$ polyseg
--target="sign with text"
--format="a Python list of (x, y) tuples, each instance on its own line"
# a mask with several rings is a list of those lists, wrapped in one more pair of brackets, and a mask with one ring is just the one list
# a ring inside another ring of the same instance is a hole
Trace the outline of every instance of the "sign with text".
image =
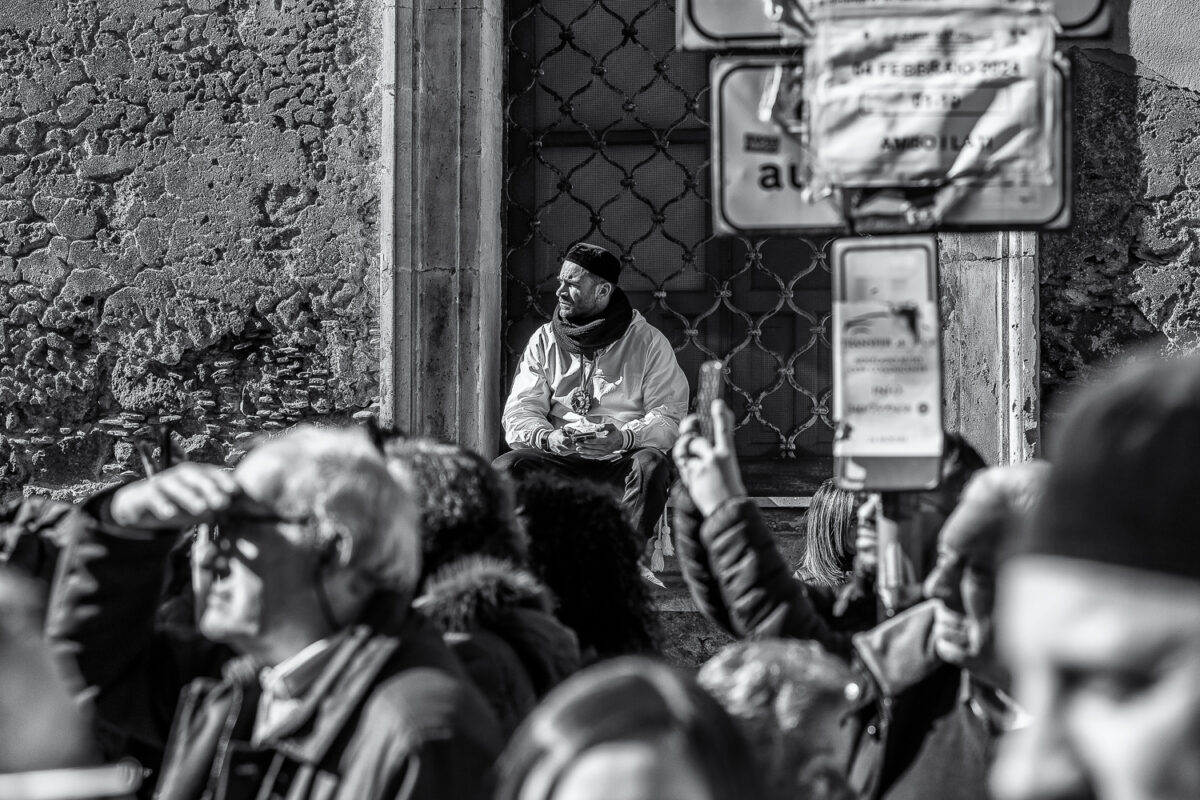
[[(1110, 32), (1113, 19), (1111, 0), (1037, 0), (1057, 21), (1061, 36), (1075, 38), (1086, 38), (1102, 36)], [(906, 4), (918, 4), (929, 0), (765, 0), (773, 5), (773, 15), (781, 20), (800, 19), (802, 25), (811, 31), (813, 15), (818, 9), (822, 12), (832, 9), (857, 6), (889, 6), (894, 7)], [(1009, 5), (1029, 7), (1032, 0), (956, 0), (956, 5), (997, 6)]]
[(1050, 16), (1009, 6), (983, 7), (903, 2), (894, 6), (839, 7), (837, 13), (818, 20), (806, 65), (805, 99), (809, 112), (813, 156), (818, 175), (837, 185), (894, 187), (938, 185), (957, 178), (1001, 177), (1033, 184), (1048, 181), (1055, 121), (1050, 115), (1055, 31)]
[[(677, 46), (683, 50), (741, 49), (775, 49), (802, 45), (808, 42), (812, 29), (811, 13), (818, 0), (677, 0)], [(1065, 37), (1084, 38), (1103, 36), (1111, 30), (1112, 16), (1109, 0), (1053, 0), (1050, 6)], [(885, 1), (893, 5), (904, 0), (865, 0), (877, 4)], [(840, 0), (840, 4), (853, 4), (853, 0)]]
[[(999, 179), (964, 179), (946, 187), (936, 187), (924, 193), (938, 204), (937, 215), (921, 220), (913, 216), (915, 199), (898, 190), (853, 191), (847, 203), (840, 189), (816, 197), (810, 183), (811, 156), (801, 112), (802, 66), (799, 62), (764, 56), (718, 57), (711, 64), (711, 105), (713, 226), (716, 233), (748, 235), (795, 232), (846, 232), (851, 224), (860, 233), (1036, 227), (1040, 229), (1065, 227), (1069, 222), (1069, 174), (1066, 147), (1069, 130), (1059, 125), (1049, 184), (1031, 185)], [(1065, 96), (1065, 65), (1056, 64), (1054, 114), (1061, 115)]]
[(838, 231), (846, 229), (839, 208), (832, 199), (814, 199), (807, 190), (809, 164), (801, 133), (789, 129), (784, 115), (778, 114), (776, 106), (787, 104), (789, 87), (794, 94), (792, 104), (799, 105), (799, 62), (766, 57), (714, 58), (711, 67), (711, 80), (714, 228), (719, 234), (825, 230)]
[(831, 249), (834, 290), (833, 316), (834, 414), (838, 428), (834, 443), (835, 471), (843, 487), (877, 491), (927, 488), (938, 483), (943, 443), (940, 328), (937, 299), (936, 238), (928, 235), (836, 240)]
[[(898, 2), (831, 6), (816, 16), (813, 44), (808, 48), (804, 97), (810, 147), (811, 190), (819, 196), (847, 187), (870, 190), (910, 189), (922, 202), (901, 209), (915, 230), (957, 225), (1056, 227), (1066, 223), (1067, 170), (1063, 71), (1054, 56), (1054, 22), (1038, 2), (986, 6), (969, 3)], [(994, 189), (968, 212), (972, 196), (988, 185)]]

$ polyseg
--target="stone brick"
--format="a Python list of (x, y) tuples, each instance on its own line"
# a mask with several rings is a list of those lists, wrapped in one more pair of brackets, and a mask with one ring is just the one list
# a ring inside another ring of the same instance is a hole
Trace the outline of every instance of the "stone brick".
[[(238, 399), (225, 397), (206, 365), (233, 360), (228, 377), (267, 402), (252, 419), (347, 418), (372, 404), (377, 392), (378, 183), (373, 179), (379, 137), (379, 0), (305, 0), (281, 14), (223, 0), (96, 0), (11, 0), (0, 18), (0, 343), (0, 412), (13, 421), (0, 436), (0, 494), (28, 483), (86, 487), (138, 467), (116, 455), (146, 424), (111, 427), (97, 439), (62, 432), (86, 431), (125, 412), (171, 416), (189, 452), (220, 464), (230, 458), (235, 435), (250, 432)], [(302, 393), (285, 383), (298, 371), (328, 376), (330, 386)], [(278, 349), (296, 347), (286, 365), (261, 359)], [(8, 437), (28, 428), (20, 447), (7, 447)]]

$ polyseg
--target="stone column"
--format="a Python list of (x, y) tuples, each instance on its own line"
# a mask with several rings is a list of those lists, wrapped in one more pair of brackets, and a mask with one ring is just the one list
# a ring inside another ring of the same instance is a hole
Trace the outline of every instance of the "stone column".
[(415, 433), (450, 439), (490, 456), (496, 450), (502, 389), (499, 385), (502, 268), (501, 217), (503, 174), (503, 7), (500, 0), (388, 0), (384, 11), (383, 104), (383, 158), (381, 202), (381, 414), (383, 421)]
[(941, 303), (943, 327), (944, 400), (945, 428), (961, 432), (992, 465), (1025, 461), (1037, 455), (1040, 423), (1038, 279), (1038, 241), (1036, 232), (949, 233), (939, 235)]

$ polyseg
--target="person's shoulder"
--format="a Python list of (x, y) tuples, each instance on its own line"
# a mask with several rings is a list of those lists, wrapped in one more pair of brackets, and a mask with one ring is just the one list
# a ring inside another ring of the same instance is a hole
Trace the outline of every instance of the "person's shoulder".
[(489, 715), (485, 702), (437, 631), (428, 626), (423, 626), (417, 631), (398, 637), (398, 646), (369, 693), (365, 709), (365, 719), (373, 718), (383, 723), (390, 719), (392, 729), (406, 731), (409, 735), (421, 738), (442, 731), (454, 731), (480, 714)]
[(629, 326), (629, 334), (644, 342), (647, 346), (664, 344), (670, 346), (664, 333), (654, 325), (639, 311), (634, 309), (632, 321)]

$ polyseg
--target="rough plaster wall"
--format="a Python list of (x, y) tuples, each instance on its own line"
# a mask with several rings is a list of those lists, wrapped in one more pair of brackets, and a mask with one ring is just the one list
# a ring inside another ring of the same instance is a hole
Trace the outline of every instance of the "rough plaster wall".
[(76, 488), (138, 469), (132, 442), (148, 435), (150, 422), (171, 422), (183, 450), (210, 461), (229, 458), (235, 439), (306, 418), (349, 415), (370, 405), (377, 388), (377, 264), (378, 3), (358, 0), (3, 0), (12, 11), (0, 15), (0, 416), (0, 492), (27, 484)]
[(1200, 93), (1179, 86), (1125, 57), (1099, 50), (1073, 51), (1075, 102), (1075, 222), (1068, 233), (1041, 236), (1041, 296), (1043, 384), (1052, 413), (1060, 389), (1087, 379), (1092, 373), (1143, 346), (1168, 350), (1191, 350), (1200, 345), (1200, 293), (1196, 285), (1200, 256), (1196, 230), (1200, 209)]

